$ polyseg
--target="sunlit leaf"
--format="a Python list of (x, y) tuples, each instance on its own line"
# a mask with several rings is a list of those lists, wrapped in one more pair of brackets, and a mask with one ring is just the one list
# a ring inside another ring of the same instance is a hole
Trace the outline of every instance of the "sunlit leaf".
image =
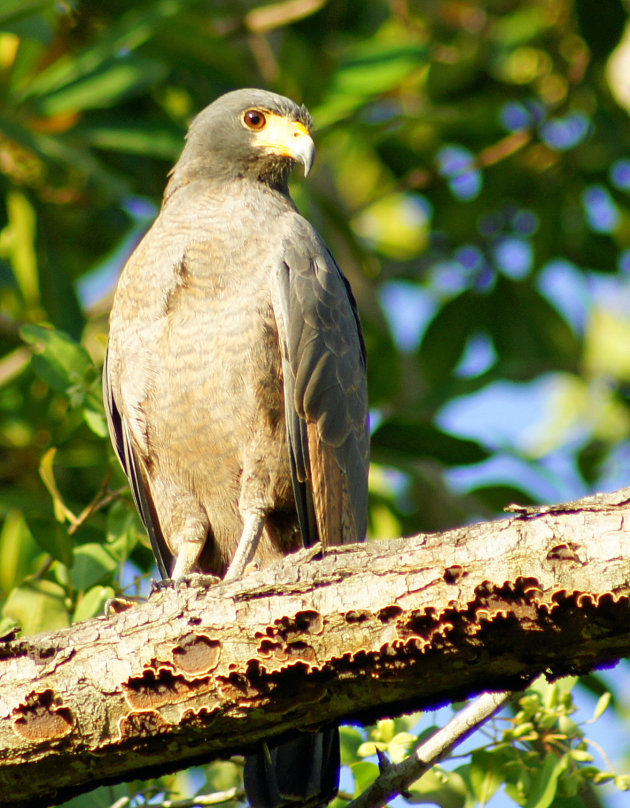
[(23, 514), (18, 510), (10, 510), (5, 516), (0, 532), (0, 589), (7, 592), (24, 578), (30, 572), (33, 559), (38, 549)]
[(620, 775), (615, 778), (615, 784), (618, 789), (625, 791), (630, 790), (630, 775)]
[(173, 161), (178, 157), (182, 147), (182, 133), (178, 132), (158, 129), (154, 126), (144, 126), (140, 124), (127, 126), (110, 124), (109, 126), (77, 127), (79, 134), (89, 143), (96, 148), (146, 156), (151, 155), (159, 158)]
[(557, 790), (558, 779), (569, 763), (569, 759), (568, 755), (557, 756), (550, 753), (546, 757), (541, 769), (533, 780), (531, 787), (528, 793), (525, 808), (549, 808), (553, 801)]
[(36, 215), (33, 207), (25, 195), (21, 191), (13, 190), (7, 196), (7, 211), (9, 220), (8, 229), (4, 231), (3, 236), (7, 244), (14, 275), (25, 302), (30, 306), (36, 305), (39, 301), (39, 283), (37, 262), (35, 246), (35, 237)]
[(50, 8), (50, 4), (49, 0), (3, 0), (3, 6), (0, 12), (0, 24), (7, 26), (26, 17), (34, 12), (46, 10)]
[(349, 50), (335, 77), (334, 91), (350, 95), (354, 94), (366, 96), (383, 92), (398, 84), (408, 74), (423, 67), (426, 50), (423, 46), (413, 43), (397, 45), (389, 42), (374, 41), (361, 43)]
[(112, 574), (118, 565), (116, 558), (102, 545), (94, 543), (88, 543), (76, 547), (73, 554), (73, 564), (71, 570), (71, 578), (74, 587), (79, 590), (86, 590), (100, 583), (110, 580)]
[(154, 60), (143, 59), (136, 56), (124, 56), (119, 59), (100, 65), (96, 71), (39, 99), (38, 108), (42, 114), (53, 116), (70, 111), (92, 108), (106, 107), (138, 93), (160, 80), (165, 74), (166, 70), (165, 66)]
[(48, 553), (54, 558), (67, 566), (71, 566), (72, 558), (73, 541), (65, 526), (52, 519), (47, 519), (40, 517), (33, 517), (28, 519), (28, 525), (33, 536), (42, 549)]
[(240, 785), (240, 771), (238, 765), (230, 761), (215, 761), (206, 768), (207, 791), (225, 791)]
[(608, 707), (611, 700), (611, 696), (610, 692), (606, 692), (600, 696), (596, 705), (593, 715), (593, 721), (595, 721), (601, 717)]
[(96, 376), (96, 371), (87, 351), (64, 332), (34, 325), (24, 325), (19, 332), (23, 340), (34, 347), (33, 365), (35, 370), (41, 378), (57, 391), (84, 398), (86, 381)]
[(63, 803), (63, 808), (110, 808), (120, 801), (129, 799), (129, 785), (125, 784), (110, 785), (101, 787)]
[(356, 762), (358, 750), (364, 740), (363, 735), (359, 729), (352, 726), (344, 725), (339, 728), (340, 735), (341, 757), (342, 764), (349, 765)]
[(398, 732), (387, 745), (387, 752), (393, 763), (399, 763), (407, 757), (411, 748), (416, 745), (416, 736), (407, 732)]
[(412, 804), (432, 804), (437, 805), (441, 808), (464, 808), (467, 792), (465, 783), (461, 776), (455, 772), (448, 772), (437, 767), (430, 770), (417, 781), (410, 786), (408, 802)]
[(103, 614), (104, 608), (106, 603), (115, 596), (115, 590), (111, 587), (96, 585), (84, 593), (79, 602), (73, 616), (73, 622), (79, 622)]
[(482, 806), (486, 804), (492, 798), (504, 781), (504, 768), (505, 760), (503, 756), (484, 750), (478, 750), (472, 753), (469, 776), (475, 795)]
[(72, 511), (66, 506), (63, 498), (57, 486), (54, 473), (54, 462), (57, 450), (54, 446), (46, 452), (41, 458), (39, 471), (41, 478), (49, 492), (53, 500), (54, 509), (57, 520), (61, 522), (67, 520), (71, 523), (75, 522), (76, 518)]
[(70, 617), (66, 604), (64, 588), (53, 582), (48, 580), (28, 580), (13, 589), (10, 593), (3, 610), (3, 614), (15, 620), (25, 634), (33, 634), (45, 631), (50, 631), (67, 626), (70, 622)]
[(379, 769), (376, 764), (366, 761), (362, 761), (357, 763), (352, 764), (350, 768), (355, 781), (355, 796), (361, 793), (372, 784), (379, 774)]
[(149, 9), (143, 8), (138, 10), (131, 8), (130, 12), (113, 19), (111, 26), (105, 30), (99, 30), (98, 35), (85, 49), (69, 54), (52, 62), (33, 80), (21, 89), (26, 97), (43, 97), (96, 72), (116, 55), (131, 51), (143, 44), (155, 31), (162, 21), (169, 18), (179, 10), (179, 4), (174, 0), (156, 0)]

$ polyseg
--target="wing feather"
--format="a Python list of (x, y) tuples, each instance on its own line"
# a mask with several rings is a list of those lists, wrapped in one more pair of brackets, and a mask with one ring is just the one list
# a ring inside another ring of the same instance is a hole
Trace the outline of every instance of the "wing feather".
[(136, 452), (134, 451), (127, 422), (123, 417), (115, 399), (110, 354), (108, 348), (103, 373), (103, 387), (105, 410), (110, 434), (115, 451), (123, 469), (129, 480), (134, 501), (147, 531), (160, 573), (163, 578), (168, 578), (173, 559), (162, 533), (146, 479)]
[(356, 304), (349, 285), (329, 251), (309, 224), (297, 216), (291, 223), (295, 232), (283, 245), (282, 262), (276, 273), (272, 293), (282, 352), (285, 395), (285, 414), (298, 515), (305, 545), (310, 546), (320, 539), (325, 546), (361, 540), (365, 537), (367, 519), (367, 485), (369, 446), (367, 422), (366, 355)]

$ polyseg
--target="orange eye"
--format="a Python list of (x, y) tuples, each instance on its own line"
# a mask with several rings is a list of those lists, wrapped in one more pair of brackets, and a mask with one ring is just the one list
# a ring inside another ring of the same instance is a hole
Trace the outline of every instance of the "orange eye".
[(254, 109), (250, 109), (245, 112), (243, 116), (243, 121), (248, 128), (255, 130), (262, 130), (266, 124), (266, 117), (261, 111)]

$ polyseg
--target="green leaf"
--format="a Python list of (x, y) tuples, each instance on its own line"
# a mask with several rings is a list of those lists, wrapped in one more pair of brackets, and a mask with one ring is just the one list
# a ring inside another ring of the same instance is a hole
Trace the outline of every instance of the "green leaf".
[[(488, 299), (487, 316), (499, 361), (499, 365), (505, 374), (512, 378), (529, 379), (546, 370), (565, 370), (576, 373), (580, 354), (580, 345), (578, 339), (562, 315), (527, 281), (517, 282), (499, 278), (492, 294)], [(518, 312), (518, 317), (513, 316), (512, 312)]]
[(57, 521), (43, 517), (28, 517), (28, 526), (33, 536), (41, 548), (58, 561), (69, 567), (72, 562), (73, 541), (66, 528)]
[(54, 461), (57, 451), (56, 447), (52, 447), (41, 457), (39, 470), (40, 476), (53, 500), (54, 511), (56, 519), (60, 522), (67, 520), (72, 524), (76, 522), (76, 518), (71, 510), (67, 508), (60, 492), (57, 486), (54, 474)]
[(123, 198), (129, 191), (129, 182), (127, 177), (113, 169), (111, 165), (105, 166), (97, 160), (88, 148), (76, 148), (66, 139), (62, 140), (42, 132), (38, 132), (28, 128), (4, 114), (0, 107), (0, 128), (6, 136), (27, 149), (32, 151), (47, 164), (66, 166), (71, 165), (73, 172), (80, 172), (91, 181), (97, 181), (101, 186), (101, 190), (114, 195), (118, 198)]
[(182, 144), (182, 133), (152, 126), (134, 125), (117, 125), (113, 123), (108, 126), (78, 127), (79, 133), (92, 147), (129, 154), (150, 155), (155, 157), (175, 161), (181, 152)]
[(111, 587), (98, 585), (93, 587), (83, 594), (73, 615), (73, 622), (78, 622), (103, 614), (104, 609), (106, 602), (115, 596), (115, 590)]
[[(424, 716), (426, 714), (422, 711), (418, 711), (416, 712), (400, 716), (394, 719), (396, 729), (397, 733), (402, 732), (412, 732), (417, 726)], [(436, 729), (432, 727), (428, 729), (432, 733)], [(418, 737), (417, 736), (414, 732), (414, 737)]]
[(434, 804), (444, 808), (464, 808), (467, 794), (467, 789), (464, 779), (456, 772), (445, 771), (439, 767), (434, 767), (409, 787), (410, 796), (407, 801), (412, 804)]
[(618, 789), (625, 791), (630, 790), (630, 775), (620, 775), (615, 778), (615, 783)]
[(124, 562), (129, 556), (139, 541), (139, 532), (143, 530), (137, 511), (128, 502), (119, 500), (110, 507), (107, 519), (107, 550), (120, 562)]
[(537, 502), (531, 494), (512, 485), (485, 485), (483, 486), (474, 488), (469, 491), (469, 495), (478, 499), (484, 503), (491, 511), (500, 512), (509, 504), (517, 503), (520, 505), (531, 505)]
[(62, 331), (29, 324), (20, 328), (20, 335), (24, 341), (32, 346), (34, 351), (33, 366), (36, 373), (56, 391), (65, 393), (76, 400), (77, 395), (82, 401), (85, 396), (85, 388), (87, 380), (97, 375), (96, 369), (86, 349)]
[(364, 739), (363, 733), (357, 728), (353, 726), (342, 726), (339, 728), (340, 736), (341, 762), (345, 765), (354, 764), (357, 760), (359, 746), (363, 745)]
[(593, 762), (594, 758), (592, 754), (587, 751), (586, 749), (572, 749), (568, 754), (572, 759), (582, 763)]
[[(130, 790), (128, 784), (117, 784), (115, 785), (104, 786), (92, 791), (87, 794), (81, 795), (63, 803), (63, 808), (109, 808), (117, 802), (125, 798), (129, 799)], [(144, 802), (145, 806), (148, 803)]]
[(3, 609), (3, 615), (13, 619), (21, 626), (25, 634), (33, 634), (45, 631), (49, 631), (68, 626), (70, 622), (70, 617), (66, 604), (66, 597), (64, 589), (56, 583), (46, 580), (29, 580), (12, 590)]
[(6, 200), (7, 212), (9, 223), (7, 230), (2, 235), (8, 234), (8, 244), (13, 272), (18, 286), (25, 302), (29, 306), (36, 306), (39, 302), (40, 294), (37, 259), (35, 249), (35, 241), (36, 213), (28, 199), (21, 191), (13, 190), (7, 194)]
[(71, 571), (71, 579), (74, 587), (78, 590), (83, 591), (111, 579), (112, 574), (118, 565), (116, 558), (102, 545), (95, 543), (89, 543), (78, 546), (73, 553), (74, 562)]
[(344, 93), (369, 96), (384, 92), (399, 83), (402, 78), (415, 69), (421, 67), (427, 48), (415, 44), (401, 45), (386, 44), (378, 43), (363, 43), (347, 53), (345, 60), (335, 77), (333, 90)]
[(395, 724), (393, 719), (389, 718), (385, 718), (378, 721), (370, 734), (372, 739), (376, 741), (380, 741), (384, 743), (389, 743), (395, 735)]
[(398, 763), (405, 759), (409, 753), (410, 748), (416, 743), (417, 737), (411, 733), (405, 732), (398, 732), (387, 745), (387, 751), (393, 763)]
[(438, 311), (426, 330), (419, 349), (419, 356), (430, 385), (438, 385), (446, 383), (460, 359), (472, 334), (487, 331), (486, 298), (474, 292), (466, 291), (443, 305)]
[(383, 751), (386, 745), (383, 742), (367, 741), (360, 745), (357, 751), (358, 757), (363, 758), (371, 757), (377, 754), (377, 750)]
[(167, 66), (155, 60), (142, 58), (132, 54), (103, 64), (95, 71), (49, 95), (40, 97), (37, 107), (40, 113), (50, 116), (92, 108), (105, 108), (139, 93), (143, 90), (158, 83), (167, 73)]
[(595, 721), (601, 717), (608, 707), (610, 703), (611, 699), (611, 692), (606, 692), (599, 698), (594, 711), (592, 720)]
[(361, 761), (350, 766), (351, 771), (355, 782), (355, 796), (357, 796), (367, 789), (376, 779), (379, 774), (379, 769), (376, 764), (366, 761)]
[(92, 75), (118, 54), (133, 51), (155, 35), (156, 29), (167, 19), (180, 11), (180, 4), (171, 0), (156, 0), (149, 8), (134, 9), (114, 20), (109, 28), (99, 31), (97, 36), (82, 50), (71, 52), (55, 60), (29, 81), (25, 81), (22, 90), (24, 98), (33, 98), (49, 96), (65, 87), (77, 83), (84, 77)]
[(534, 778), (528, 793), (525, 808), (549, 808), (553, 801), (557, 791), (558, 779), (562, 773), (567, 767), (569, 760), (569, 755), (563, 755), (559, 757), (553, 754), (548, 754), (540, 770)]
[(405, 77), (422, 70), (426, 60), (427, 46), (408, 34), (403, 27), (388, 31), (389, 36), (377, 37), (370, 40), (363, 40), (344, 49), (342, 61), (333, 75), (330, 90), (323, 103), (312, 112), (319, 126), (327, 126), (348, 116), (376, 95), (387, 92), (400, 83)]
[(469, 773), (472, 788), (481, 806), (486, 805), (504, 781), (504, 775), (505, 755), (483, 750), (476, 750), (472, 755)]
[(6, 515), (0, 531), (0, 589), (6, 592), (22, 580), (31, 570), (32, 561), (39, 549), (21, 512), (17, 510), (10, 510)]
[(48, 10), (50, 6), (49, 0), (18, 0), (3, 0), (2, 8), (0, 11), (0, 24), (5, 28), (27, 16), (31, 15), (35, 12)]
[(430, 457), (449, 465), (462, 465), (480, 462), (488, 457), (488, 452), (475, 441), (455, 437), (425, 423), (398, 419), (385, 422), (378, 427), (372, 437), (372, 452), (376, 461), (385, 463), (403, 460), (415, 460), (425, 457)]
[(241, 769), (234, 763), (230, 761), (215, 761), (206, 767), (206, 776), (207, 790), (214, 792), (219, 791), (225, 791), (231, 788), (239, 786), (241, 778)]
[(84, 420), (92, 432), (98, 436), (104, 438), (108, 436), (108, 429), (106, 417), (102, 407), (96, 407), (88, 400), (83, 410)]
[(612, 772), (597, 771), (592, 774), (592, 778), (594, 783), (599, 785), (605, 783), (610, 782), (615, 779), (615, 774)]

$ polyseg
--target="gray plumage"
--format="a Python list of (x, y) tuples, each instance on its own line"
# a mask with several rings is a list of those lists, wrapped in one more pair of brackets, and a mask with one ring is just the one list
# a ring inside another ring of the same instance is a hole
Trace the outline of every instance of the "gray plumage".
[[(198, 115), (192, 123), (182, 155), (170, 175), (160, 214), (123, 269), (113, 304), (103, 389), (113, 443), (130, 483), (164, 578), (198, 572), (235, 577), (252, 556), (264, 565), (296, 549), (321, 541), (324, 547), (364, 539), (366, 529), (368, 449), (365, 350), (354, 299), (347, 282), (316, 230), (297, 212), (287, 188), (289, 172), (297, 160), (309, 171), (313, 156), (309, 113), (288, 99), (262, 90), (240, 90), (221, 97)], [(251, 805), (315, 805), (332, 796), (330, 771), (316, 776), (326, 794), (263, 800), (265, 767), (251, 765), (249, 781)], [(332, 747), (326, 732), (310, 736), (314, 770), (327, 769), (316, 749)], [(279, 755), (276, 768), (291, 769), (290, 757)]]

